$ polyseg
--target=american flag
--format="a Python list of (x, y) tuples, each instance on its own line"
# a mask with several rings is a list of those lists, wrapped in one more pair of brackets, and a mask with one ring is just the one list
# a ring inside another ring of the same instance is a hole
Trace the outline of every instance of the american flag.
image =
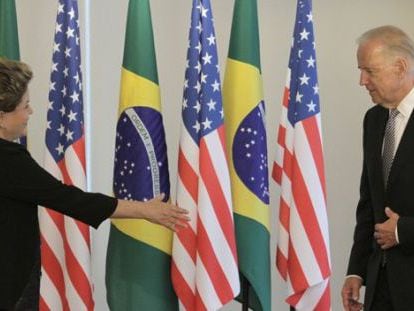
[[(77, 0), (61, 0), (58, 4), (57, 18), (55, 30), (51, 76), (49, 88), (49, 105), (47, 113), (45, 168), (57, 178), (61, 180), (66, 184), (72, 184), (84, 190), (86, 183), (85, 166), (82, 82), (79, 36), (79, 25)], [(88, 226), (63, 215), (47, 209), (40, 209), (40, 218), (42, 267), (41, 292), (40, 310), (93, 310), (94, 306), (90, 273), (90, 234)]]
[(230, 182), (226, 157), (221, 92), (215, 34), (213, 24), (212, 12), (209, 0), (193, 0), (192, 16), (190, 29), (182, 108), (182, 121), (179, 151), (177, 193), (177, 205), (190, 210), (191, 221), (188, 228), (180, 230), (173, 238), (172, 269), (172, 277), (173, 285), (181, 304), (185, 310), (216, 310), (239, 294), (239, 279), (237, 265), (237, 257), (232, 210)]
[(277, 247), (276, 262), (277, 267), (283, 279), (287, 282), (288, 294), (287, 302), (298, 310), (330, 310), (330, 299), (329, 280), (331, 272), (330, 263), (328, 224), (326, 209), (326, 196), (319, 99), (319, 92), (316, 65), (316, 57), (313, 30), (313, 21), (311, 0), (299, 0), (297, 4), (297, 12), (289, 64), (287, 82), (283, 101), (282, 114), (277, 141), (277, 152), (272, 175), (281, 188), (279, 219), (279, 239)]

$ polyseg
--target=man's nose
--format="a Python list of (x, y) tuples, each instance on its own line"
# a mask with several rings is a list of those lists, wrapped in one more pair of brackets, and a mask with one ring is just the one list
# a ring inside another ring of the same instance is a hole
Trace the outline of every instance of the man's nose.
[(359, 82), (360, 86), (364, 86), (367, 85), (367, 84), (369, 80), (367, 73), (366, 73), (363, 71), (361, 71), (360, 76), (360, 80)]

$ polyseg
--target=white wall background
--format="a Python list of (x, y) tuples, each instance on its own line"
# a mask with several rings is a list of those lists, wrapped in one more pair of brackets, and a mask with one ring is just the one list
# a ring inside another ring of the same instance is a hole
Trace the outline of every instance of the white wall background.
[[(351, 243), (361, 164), (361, 123), (364, 113), (370, 106), (370, 101), (365, 91), (358, 86), (358, 72), (355, 57), (355, 39), (368, 28), (390, 23), (402, 28), (414, 38), (414, 1), (410, 0), (313, 0), (313, 6), (324, 142), (333, 275), (331, 284), (332, 310), (341, 310), (340, 293)], [(111, 194), (113, 160), (120, 76), (128, 0), (79, 0), (81, 19), (81, 31), (85, 31), (85, 19), (90, 21), (90, 64), (91, 134), (88, 138), (91, 148), (91, 190)], [(180, 112), (188, 32), (190, 18), (191, 0), (152, 0), (151, 5), (164, 117), (167, 139), (171, 179), (174, 195), (175, 187)], [(57, 4), (56, 0), (16, 0), (22, 60), (30, 64), (36, 75), (31, 85), (31, 98), (34, 111), (29, 128), (30, 137), (29, 148), (35, 158), (42, 164), (49, 77)], [(267, 115), (269, 153), (269, 161), (273, 160), (274, 146), (293, 28), (296, 0), (258, 0), (261, 43), (261, 57)], [(94, 234), (94, 250), (93, 267), (95, 275), (96, 310), (107, 310), (105, 299), (104, 272), (108, 223), (104, 223)], [(228, 47), (233, 6), (234, 0), (211, 0), (214, 13), (220, 63), (223, 74)], [(289, 310), (284, 301), (285, 288), (272, 265), (272, 310)], [(272, 263), (274, 259), (275, 232), (278, 206), (278, 192), (273, 181), (271, 185)], [(241, 310), (239, 303), (231, 303), (225, 310)], [(85, 37), (82, 37), (83, 54), (85, 54)], [(89, 16), (85, 16), (85, 7), (90, 7)]]

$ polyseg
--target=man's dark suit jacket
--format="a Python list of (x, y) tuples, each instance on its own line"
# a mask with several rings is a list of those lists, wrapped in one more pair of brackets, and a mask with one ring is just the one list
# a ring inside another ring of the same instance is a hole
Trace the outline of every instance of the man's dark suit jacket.
[(37, 205), (47, 206), (96, 227), (105, 219), (111, 215), (115, 209), (117, 203), (116, 199), (100, 194), (85, 193), (76, 187), (64, 185), (48, 173), (35, 162), (25, 148), (17, 144), (0, 139), (0, 310), (13, 310), (17, 302), (30, 280), (32, 287), (38, 290), (38, 279), (32, 279), (34, 270), (40, 268), (35, 264), (39, 259), (39, 228), (37, 214)]
[(348, 275), (354, 274), (362, 277), (366, 286), (365, 305), (365, 310), (369, 310), (372, 303), (383, 252), (373, 237), (375, 224), (384, 222), (387, 218), (384, 210), (387, 206), (400, 215), (398, 226), (399, 245), (386, 251), (387, 264), (386, 268), (391, 296), (396, 311), (414, 311), (414, 118), (412, 113), (397, 149), (389, 175), (387, 187), (384, 186), (382, 164), (382, 147), (385, 128), (388, 117), (388, 110), (380, 106), (375, 106), (367, 112), (364, 121), (363, 148), (363, 167), (360, 188), (360, 198), (357, 208), (357, 221), (354, 234), (354, 239), (348, 269)]

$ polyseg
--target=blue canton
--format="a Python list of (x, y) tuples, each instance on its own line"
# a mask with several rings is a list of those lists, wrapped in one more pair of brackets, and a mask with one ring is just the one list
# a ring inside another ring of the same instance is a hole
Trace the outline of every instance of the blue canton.
[(209, 1), (199, 0), (194, 0), (193, 7), (195, 4), (198, 10), (193, 10), (189, 38), (189, 45), (187, 55), (187, 66), (185, 74), (184, 93), (182, 107), (182, 114), (185, 126), (188, 132), (198, 145), (201, 137), (213, 131), (223, 124), (223, 114), (218, 60), (216, 46), (216, 41), (212, 18), (212, 14)]
[(64, 156), (65, 150), (72, 144), (82, 137), (83, 133), (83, 107), (81, 66), (79, 36), (79, 25), (77, 1), (67, 0), (63, 0), (59, 2), (55, 33), (51, 74), (51, 79), (49, 87), (49, 104), (47, 116), (46, 145), (56, 162), (60, 161)]
[(316, 61), (315, 46), (313, 30), (313, 23), (312, 10), (310, 1), (299, 1), (297, 12), (297, 22), (294, 29), (293, 43), (290, 56), (289, 65), (291, 71), (290, 94), (288, 108), (288, 119), (292, 126), (296, 123), (317, 114), (320, 110), (319, 101), (319, 91), (316, 68)]

